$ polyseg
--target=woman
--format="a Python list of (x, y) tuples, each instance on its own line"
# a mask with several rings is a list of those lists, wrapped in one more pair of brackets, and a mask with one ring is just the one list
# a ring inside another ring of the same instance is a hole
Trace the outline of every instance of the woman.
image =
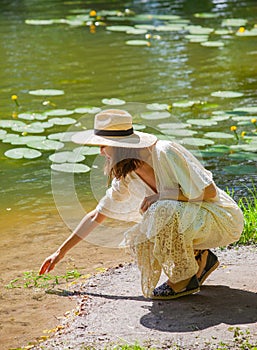
[[(123, 220), (137, 222), (125, 234), (125, 244), (130, 246), (136, 258), (141, 274), (142, 291), (145, 296), (158, 299), (172, 299), (199, 291), (201, 285), (211, 272), (215, 270), (219, 264), (217, 257), (211, 252), (210, 248), (224, 246), (238, 240), (243, 228), (243, 215), (236, 203), (223, 191), (216, 186), (212, 178), (212, 174), (204, 168), (198, 160), (182, 146), (174, 142), (164, 141), (158, 141), (155, 135), (133, 131), (132, 117), (127, 111), (116, 109), (102, 110), (95, 117), (94, 130), (89, 130), (77, 133), (72, 140), (77, 143), (100, 146), (101, 153), (106, 159), (105, 171), (112, 180), (111, 186), (94, 210), (85, 216), (70, 237), (62, 244), (58, 250), (45, 260), (40, 269), (40, 275), (51, 271), (70, 249), (84, 238), (107, 217)], [(162, 271), (167, 275), (168, 279), (165, 283), (156, 288)]]

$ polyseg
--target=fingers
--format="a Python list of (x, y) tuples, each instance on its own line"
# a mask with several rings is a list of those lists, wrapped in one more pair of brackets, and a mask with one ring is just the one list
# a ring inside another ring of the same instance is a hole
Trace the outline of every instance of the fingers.
[(42, 275), (49, 272), (53, 269), (55, 265), (53, 264), (52, 259), (49, 259), (45, 261), (42, 265), (39, 272), (39, 275)]

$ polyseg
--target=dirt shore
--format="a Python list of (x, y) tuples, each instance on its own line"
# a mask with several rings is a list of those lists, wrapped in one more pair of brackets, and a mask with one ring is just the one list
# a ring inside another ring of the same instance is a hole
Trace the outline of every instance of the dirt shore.
[(219, 268), (211, 274), (199, 293), (171, 301), (155, 301), (142, 297), (139, 272), (134, 264), (128, 264), (109, 269), (103, 273), (94, 275), (86, 282), (75, 286), (68, 291), (59, 291), (60, 295), (66, 294), (77, 299), (78, 307), (65, 316), (54, 334), (47, 340), (32, 347), (34, 349), (52, 349), (56, 350), (73, 349), (112, 349), (119, 344), (133, 344), (137, 343), (149, 349), (221, 349), (221, 343), (226, 344), (226, 349), (242, 349), (244, 344), (257, 345), (257, 246), (251, 246), (216, 251), (220, 261)]

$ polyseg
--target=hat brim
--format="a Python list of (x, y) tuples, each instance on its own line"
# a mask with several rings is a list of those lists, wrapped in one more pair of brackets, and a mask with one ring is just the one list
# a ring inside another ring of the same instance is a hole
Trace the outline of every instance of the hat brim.
[(135, 131), (132, 135), (124, 137), (109, 137), (99, 136), (94, 134), (94, 130), (88, 130), (82, 131), (77, 133), (73, 135), (71, 139), (74, 143), (86, 145), (109, 146), (115, 147), (134, 148), (144, 148), (149, 147), (157, 141), (157, 137), (154, 135), (142, 132)]

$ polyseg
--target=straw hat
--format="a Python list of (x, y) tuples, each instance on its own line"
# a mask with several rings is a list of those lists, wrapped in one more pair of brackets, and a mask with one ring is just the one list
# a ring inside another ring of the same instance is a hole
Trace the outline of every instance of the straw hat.
[(88, 130), (76, 133), (72, 138), (72, 141), (79, 144), (92, 145), (120, 147), (131, 148), (143, 148), (148, 147), (152, 145), (157, 141), (157, 137), (154, 135), (142, 132), (134, 131), (132, 123), (132, 117), (130, 113), (124, 110), (116, 109), (108, 109), (102, 111), (95, 115), (94, 126), (94, 130)]

